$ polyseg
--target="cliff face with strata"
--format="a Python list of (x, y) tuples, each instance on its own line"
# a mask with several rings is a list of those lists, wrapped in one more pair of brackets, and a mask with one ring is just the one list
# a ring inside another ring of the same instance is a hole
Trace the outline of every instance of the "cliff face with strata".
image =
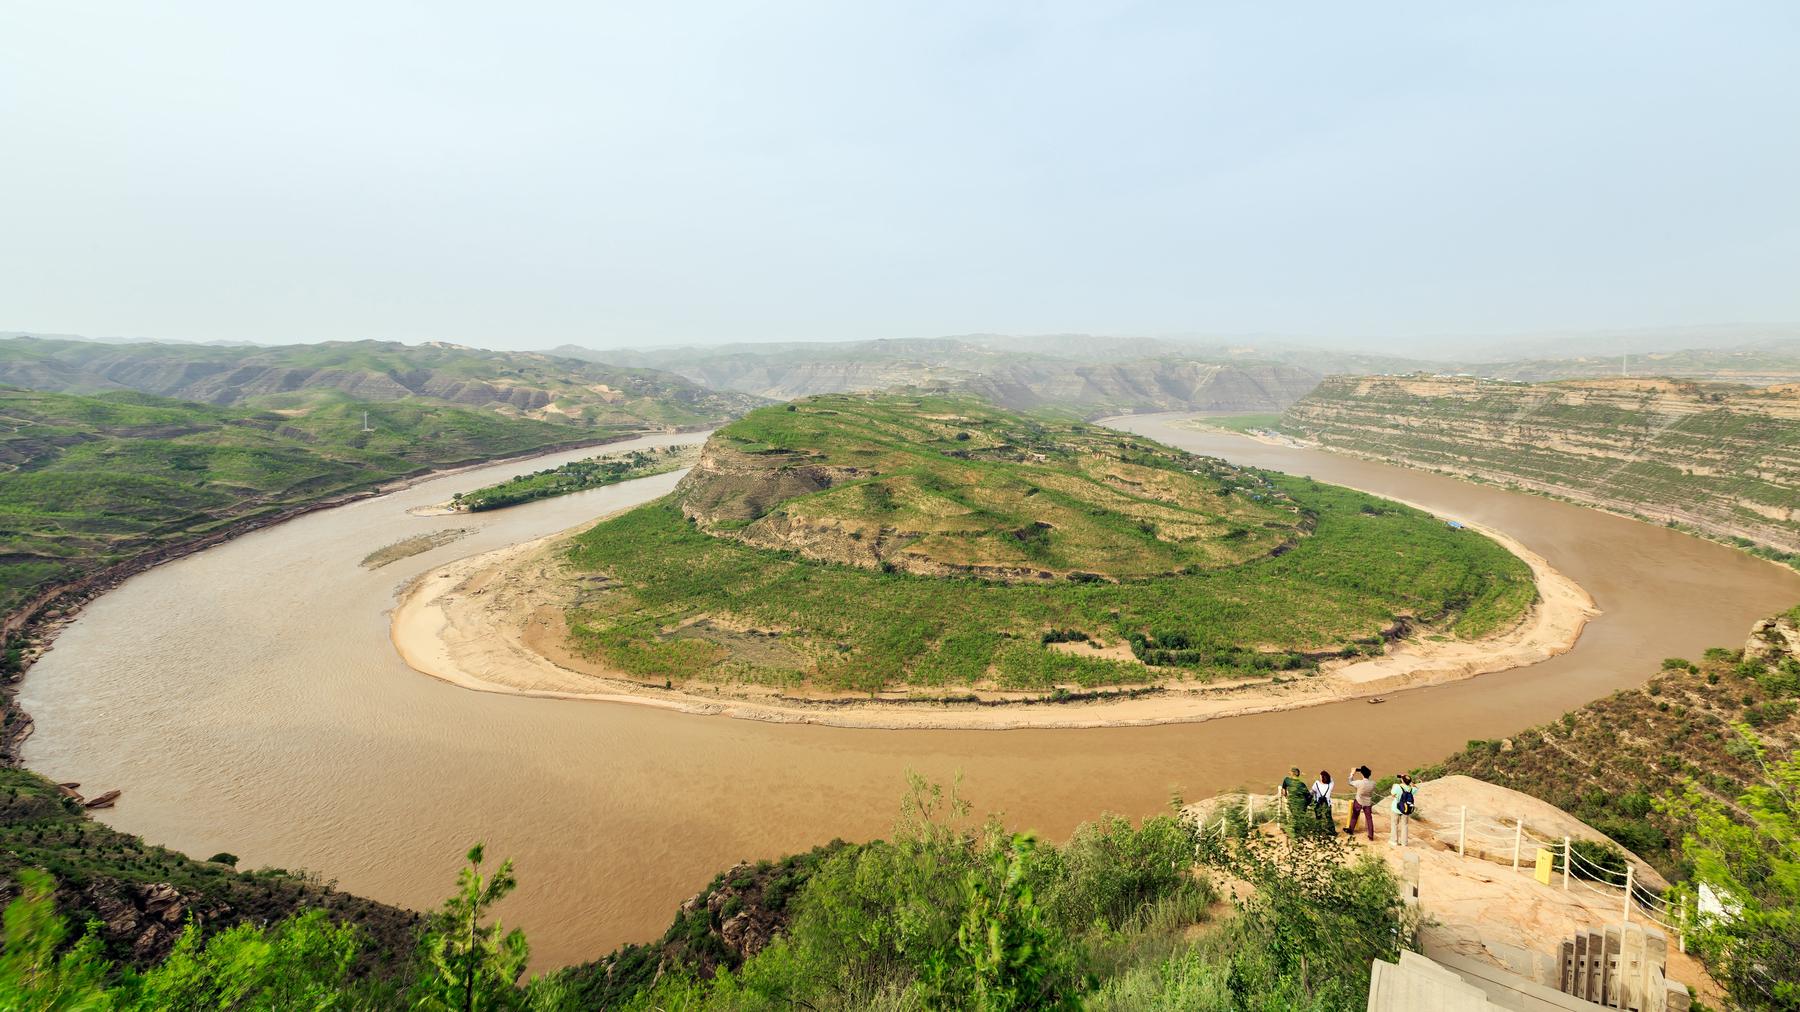
[(1282, 432), (1336, 450), (1545, 493), (1655, 521), (1685, 524), (1717, 538), (1744, 538), (1784, 552), (1800, 552), (1800, 384), (1762, 388), (1653, 379), (1625, 379), (1528, 384), (1461, 377), (1331, 377), (1290, 408), (1280, 424)]

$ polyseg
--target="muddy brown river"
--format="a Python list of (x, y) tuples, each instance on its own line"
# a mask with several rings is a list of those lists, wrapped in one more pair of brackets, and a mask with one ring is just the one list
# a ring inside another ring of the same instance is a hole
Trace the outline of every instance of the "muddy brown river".
[[(1140, 816), (1162, 808), (1173, 791), (1194, 799), (1241, 785), (1271, 783), (1288, 764), (1339, 769), (1366, 761), (1380, 773), (1437, 759), (1476, 737), (1498, 737), (1650, 676), (1661, 659), (1742, 642), (1751, 621), (1800, 601), (1800, 574), (1651, 525), (1416, 471), (1171, 427), (1166, 416), (1137, 416), (1115, 424), (1189, 449), (1404, 498), (1509, 532), (1589, 590), (1602, 610), (1573, 651), (1540, 665), (1392, 696), (1381, 708), (1357, 702), (1186, 725), (1098, 730), (896, 731), (767, 724), (621, 704), (519, 698), (467, 691), (411, 671), (392, 650), (386, 613), (403, 581), (448, 561), (565, 528), (672, 488), (673, 474), (474, 516), (412, 517), (405, 510), (521, 472), (599, 451), (575, 451), (435, 480), (388, 496), (313, 514), (144, 573), (93, 603), (26, 678), (21, 699), (38, 724), (24, 751), (31, 768), (89, 790), (124, 790), (107, 823), (199, 857), (229, 849), (248, 867), (311, 869), (359, 894), (422, 909), (450, 891), (460, 854), (476, 839), (516, 859), (521, 886), (503, 913), (530, 933), (538, 968), (596, 957), (619, 943), (659, 936), (682, 901), (728, 864), (887, 832), (910, 770), (945, 781), (960, 771), (975, 806), (1055, 838), (1102, 810)], [(452, 527), (478, 528), (464, 539), (371, 572), (358, 564), (372, 550), (417, 533)], [(612, 449), (699, 438), (688, 436), (620, 444)]]

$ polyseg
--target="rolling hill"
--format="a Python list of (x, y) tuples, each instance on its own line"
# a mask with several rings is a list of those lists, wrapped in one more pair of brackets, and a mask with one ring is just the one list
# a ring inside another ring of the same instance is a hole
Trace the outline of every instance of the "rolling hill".
[(1424, 623), (1447, 635), (1478, 636), (1512, 625), (1536, 599), (1525, 563), (1487, 539), (1451, 529), (1422, 512), (1358, 493), (1188, 454), (1116, 431), (1006, 411), (968, 397), (893, 394), (876, 397), (825, 395), (755, 412), (715, 433), (694, 470), (671, 496), (601, 523), (576, 539), (569, 556), (582, 589), (567, 615), (575, 649), (630, 677), (662, 682), (744, 683), (866, 692), (908, 686), (1033, 690), (1131, 684), (1316, 668), (1320, 658), (1381, 653), (1384, 635)]

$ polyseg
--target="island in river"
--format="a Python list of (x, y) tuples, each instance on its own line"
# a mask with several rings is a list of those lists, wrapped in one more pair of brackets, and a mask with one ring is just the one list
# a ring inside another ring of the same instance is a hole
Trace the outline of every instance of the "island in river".
[(673, 495), (581, 529), (453, 563), (414, 581), (394, 614), (393, 640), (412, 667), (472, 689), (637, 702), (771, 720), (896, 727), (1096, 726), (1190, 721), (1377, 694), (1536, 662), (1570, 649), (1595, 607), (1584, 591), (1511, 539), (1358, 492), (1195, 455), (1112, 430), (1006, 412), (967, 398), (829, 396), (758, 411), (718, 432)]

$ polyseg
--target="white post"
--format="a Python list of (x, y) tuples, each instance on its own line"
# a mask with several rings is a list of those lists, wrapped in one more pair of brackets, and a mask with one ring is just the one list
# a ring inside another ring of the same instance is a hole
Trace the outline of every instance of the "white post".
[(1254, 831), (1256, 825), (1255, 818), (1255, 808), (1254, 803), (1255, 795), (1252, 793), (1247, 793), (1247, 823), (1250, 830)]
[(1568, 892), (1572, 865), (1572, 850), (1570, 837), (1565, 836), (1563, 843), (1563, 864), (1564, 868), (1563, 883), (1563, 890)]
[(1520, 862), (1520, 858), (1522, 842), (1522, 816), (1516, 817), (1515, 824), (1515, 837), (1512, 864), (1513, 870), (1518, 870)]
[(1687, 898), (1685, 894), (1681, 897), (1680, 908), (1678, 912), (1678, 950), (1685, 954), (1687, 950), (1686, 945), (1685, 930), (1688, 906)]
[(1459, 821), (1458, 843), (1457, 848), (1459, 856), (1465, 856), (1466, 852), (1466, 824), (1467, 808), (1465, 804), (1461, 809)]
[(1634, 877), (1634, 866), (1628, 862), (1626, 875), (1623, 918), (1625, 923), (1629, 923), (1631, 918), (1631, 910), (1633, 905), (1632, 892)]

